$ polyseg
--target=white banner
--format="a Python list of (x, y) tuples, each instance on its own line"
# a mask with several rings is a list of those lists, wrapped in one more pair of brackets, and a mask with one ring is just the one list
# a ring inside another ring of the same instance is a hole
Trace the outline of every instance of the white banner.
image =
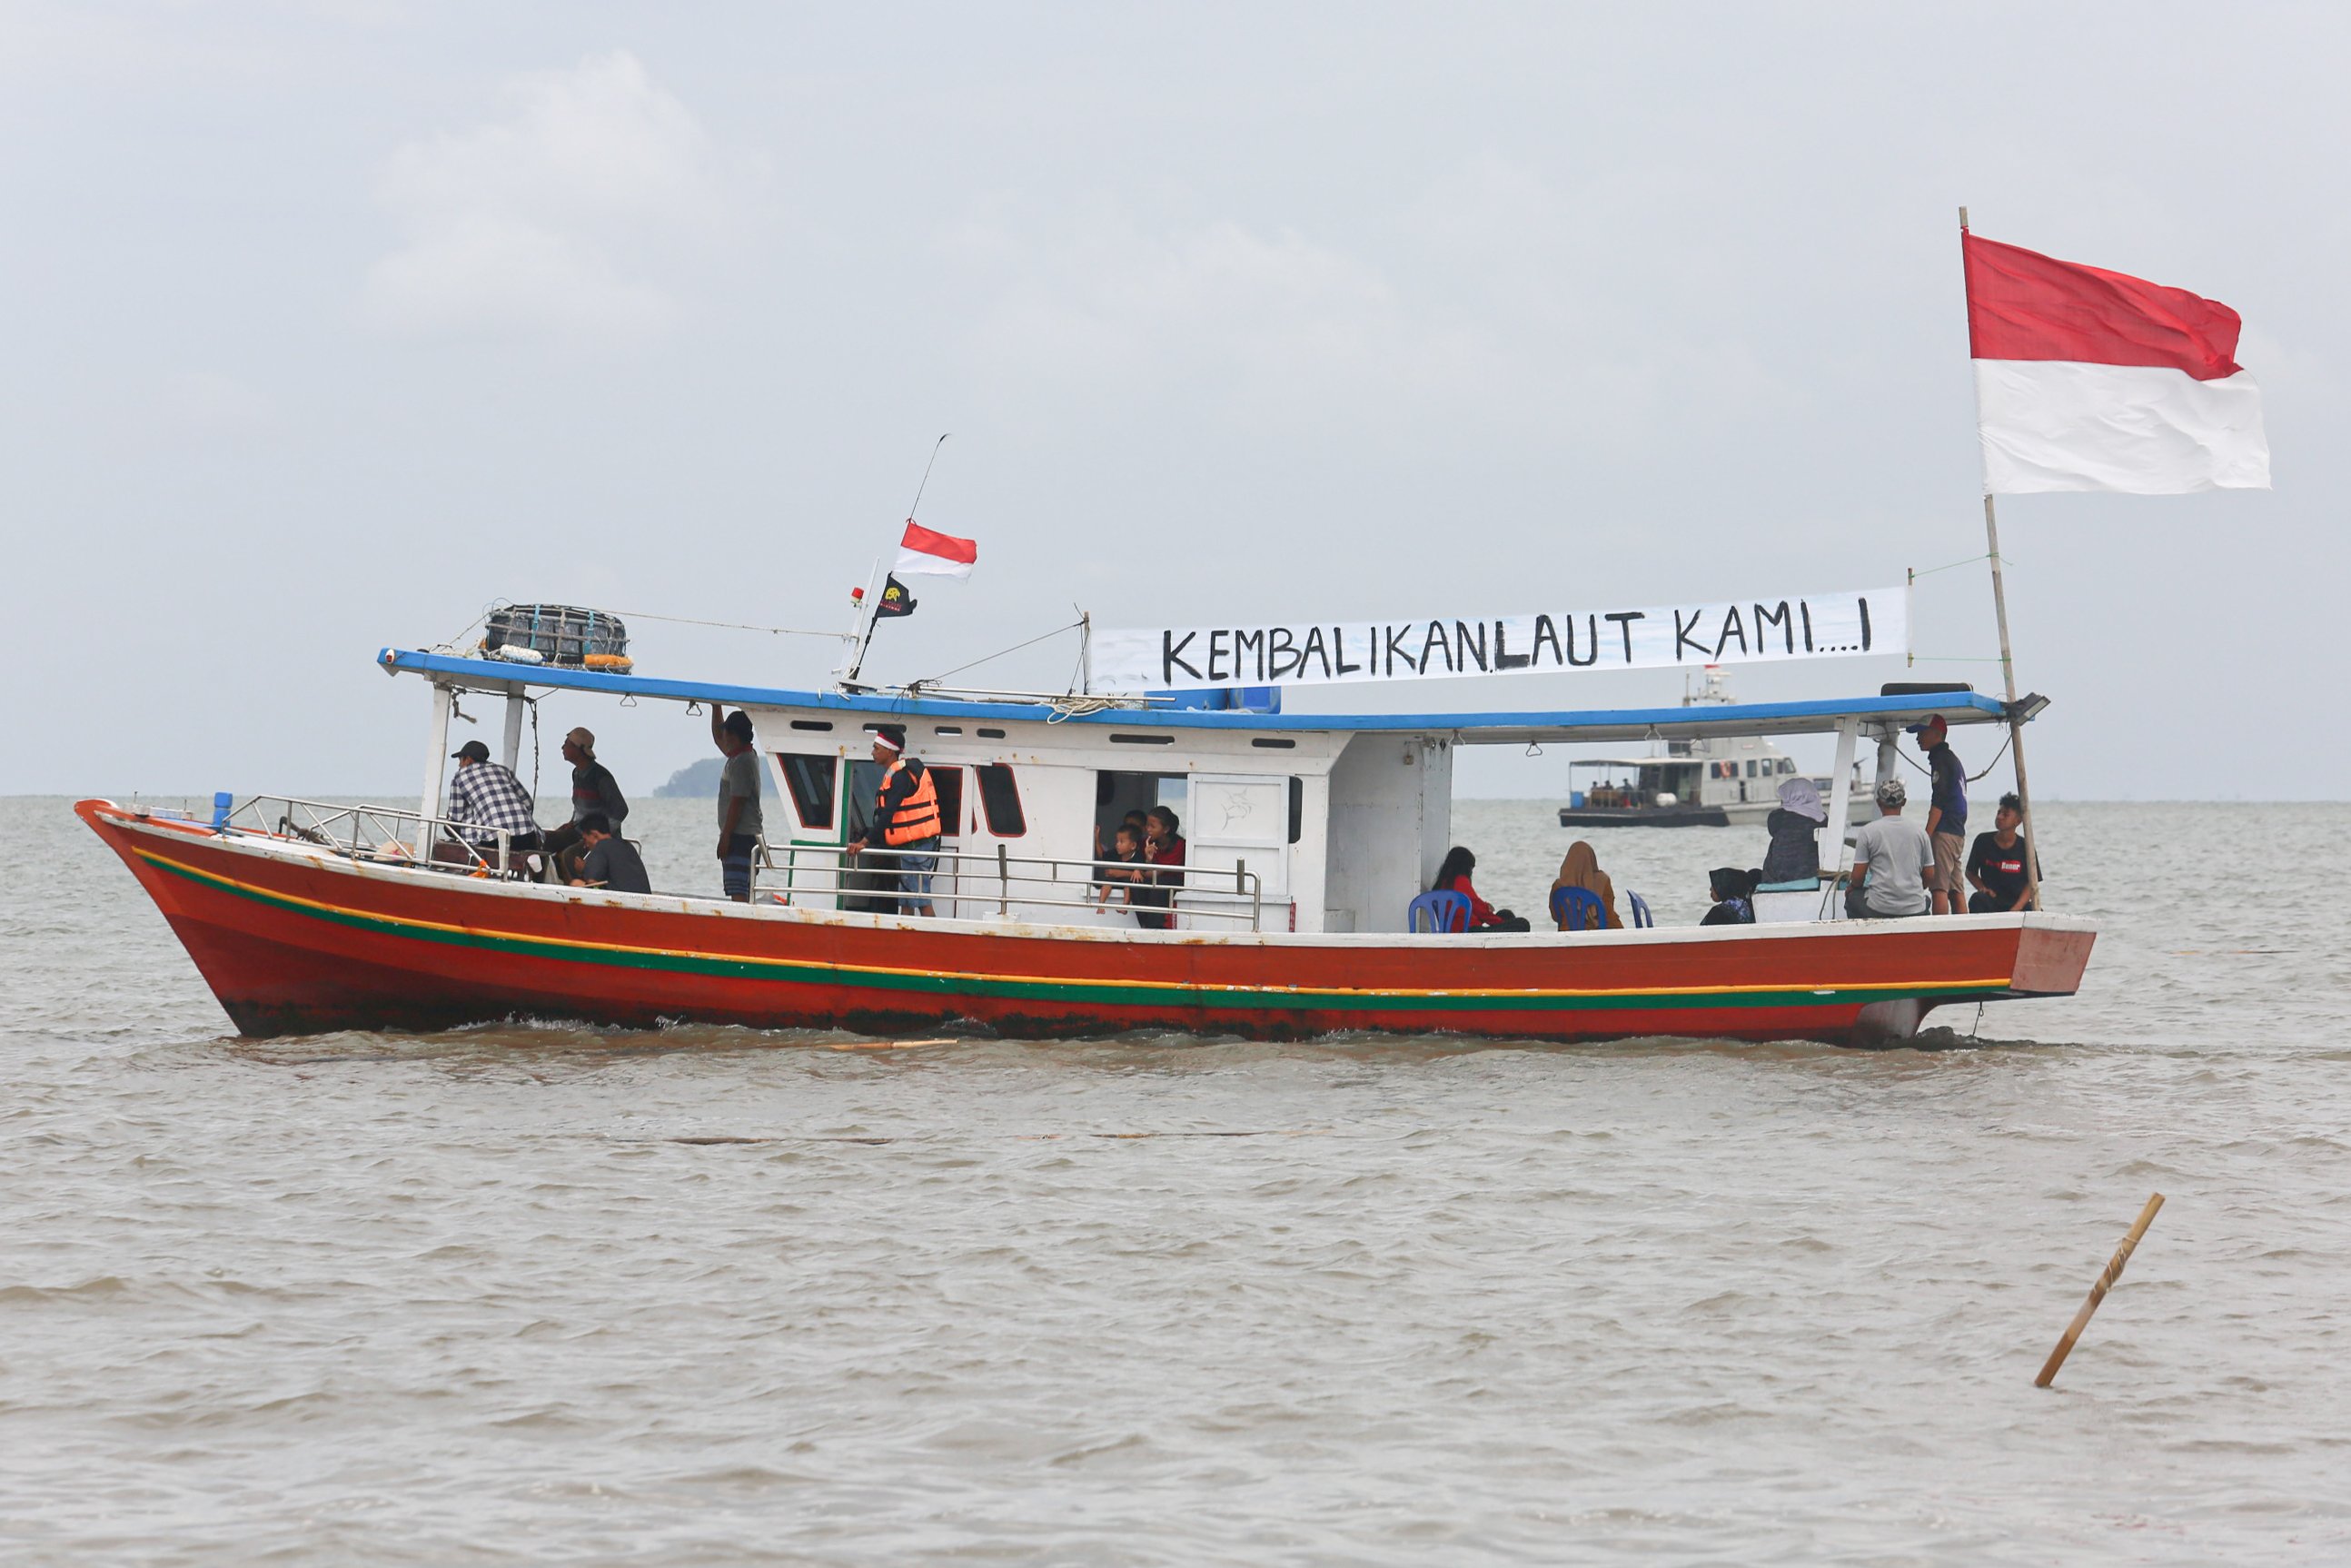
[(1399, 681), (1500, 673), (1527, 674), (1793, 660), (1908, 652), (1907, 590), (1898, 587), (1690, 605), (1562, 611), (1533, 614), (1110, 631), (1092, 637), (1092, 686), (1095, 691), (1129, 692)]

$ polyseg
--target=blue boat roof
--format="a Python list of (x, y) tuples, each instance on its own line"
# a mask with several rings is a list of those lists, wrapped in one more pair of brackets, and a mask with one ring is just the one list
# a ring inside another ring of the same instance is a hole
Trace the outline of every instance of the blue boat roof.
[(589, 694), (768, 707), (822, 708), (901, 720), (911, 717), (1051, 721), (1078, 725), (1282, 733), (1356, 732), (1457, 735), (1465, 741), (1499, 744), (1547, 739), (1600, 741), (1664, 736), (1792, 734), (1831, 732), (1845, 718), (1909, 723), (1938, 713), (1953, 725), (2004, 721), (2008, 709), (1994, 696), (1965, 691), (1870, 695), (1832, 699), (1638, 708), (1372, 714), (1261, 713), (1210, 709), (1122, 706), (1092, 713), (1066, 712), (1049, 703), (794, 690), (531, 664), (385, 647), (376, 661), (389, 674), (413, 674), (475, 689), (501, 692), (517, 685)]

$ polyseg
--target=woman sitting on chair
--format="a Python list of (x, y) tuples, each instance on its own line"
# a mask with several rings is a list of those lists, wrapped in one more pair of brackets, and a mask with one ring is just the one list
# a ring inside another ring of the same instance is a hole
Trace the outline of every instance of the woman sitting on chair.
[(1448, 851), (1436, 877), (1432, 891), (1456, 893), (1468, 900), (1469, 907), (1468, 931), (1530, 932), (1531, 923), (1508, 909), (1496, 909), (1477, 894), (1470, 878), (1477, 860), (1466, 847), (1455, 846)]
[(1566, 931), (1578, 928), (1571, 926), (1562, 909), (1559, 891), (1563, 888), (1581, 888), (1593, 895), (1600, 904), (1607, 929), (1623, 929), (1623, 922), (1616, 906), (1615, 893), (1611, 878), (1598, 868), (1596, 853), (1586, 841), (1576, 841), (1566, 853), (1552, 889), (1552, 906), (1558, 914), (1558, 930)]

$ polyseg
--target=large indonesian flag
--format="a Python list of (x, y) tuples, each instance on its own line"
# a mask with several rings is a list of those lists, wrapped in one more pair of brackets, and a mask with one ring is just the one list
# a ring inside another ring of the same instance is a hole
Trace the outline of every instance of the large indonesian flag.
[(1986, 491), (1992, 494), (2101, 490), (2147, 494), (2270, 487), (2269, 458), (2257, 386), (2233, 360), (2241, 326), (2238, 314), (2223, 304), (2125, 275), (2060, 260), (1962, 233), (1962, 242)]
[(977, 554), (975, 541), (930, 530), (910, 519), (906, 522), (899, 553), (893, 569), (896, 573), (939, 575), (967, 580)]

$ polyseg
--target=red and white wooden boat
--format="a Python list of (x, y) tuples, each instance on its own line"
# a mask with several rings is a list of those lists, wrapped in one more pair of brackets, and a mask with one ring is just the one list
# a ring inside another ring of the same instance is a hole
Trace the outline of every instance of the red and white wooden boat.
[[(1752, 925), (1516, 935), (1413, 935), (1405, 912), (1451, 841), (1451, 763), (1457, 747), (1833, 733), (1839, 737), (1830, 821), (1843, 822), (1855, 747), (1874, 738), (1885, 770), (1901, 727), (1938, 712), (1954, 724), (2006, 722), (2002, 704), (1968, 692), (1659, 709), (1358, 716), (735, 687), (418, 651), (385, 650), (382, 667), (423, 678), (433, 693), (428, 789), (421, 810), (341, 809), (265, 796), (200, 823), (93, 799), (75, 808), (145, 885), (239, 1030), (259, 1036), (350, 1029), (434, 1029), (518, 1017), (635, 1027), (678, 1020), (897, 1033), (970, 1027), (1026, 1038), (1156, 1030), (1280, 1040), (1334, 1031), (1439, 1032), (1552, 1042), (1659, 1035), (1882, 1043), (1908, 1038), (1936, 1006), (2074, 993), (2096, 934), (2090, 922), (2046, 913), (1848, 922), (1826, 893), (1798, 919)], [(460, 692), (507, 698), (507, 761), (514, 761), (525, 692), (553, 688), (747, 708), (777, 786), (757, 899), (747, 906), (702, 893), (612, 894), (421, 863), (415, 846), (439, 835), (450, 705)], [(930, 918), (867, 911), (841, 855), (874, 791), (869, 731), (900, 724), (937, 776), (948, 837)], [(1175, 930), (1152, 931), (1090, 899), (1096, 825), (1181, 791), (1191, 860)]]

